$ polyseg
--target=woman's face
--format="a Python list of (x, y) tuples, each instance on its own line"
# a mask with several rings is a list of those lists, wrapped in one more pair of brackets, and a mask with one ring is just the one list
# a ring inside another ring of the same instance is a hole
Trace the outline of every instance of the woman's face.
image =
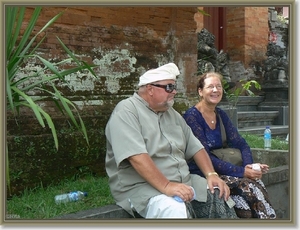
[(209, 77), (204, 80), (204, 85), (203, 89), (198, 89), (199, 94), (204, 101), (209, 104), (213, 104), (216, 105), (221, 101), (223, 94), (223, 89), (222, 84), (220, 78), (216, 76), (211, 76), (213, 77)]

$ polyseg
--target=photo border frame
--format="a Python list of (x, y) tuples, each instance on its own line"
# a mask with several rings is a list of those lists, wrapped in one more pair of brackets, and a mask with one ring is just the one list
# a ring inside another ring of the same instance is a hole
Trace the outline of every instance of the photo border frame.
[[(42, 220), (28, 220), (24, 219), (5, 221), (4, 215), (5, 211), (5, 191), (1, 192), (2, 198), (1, 203), (4, 208), (0, 210), (1, 225), (14, 226), (65, 226), (69, 224), (71, 226), (79, 226), (94, 225), (99, 229), (99, 225), (109, 227), (147, 227), (154, 227), (161, 226), (168, 227), (172, 226), (172, 228), (181, 226), (185, 228), (190, 227), (225, 227), (232, 227), (233, 225), (237, 227), (245, 226), (250, 227), (258, 226), (269, 227), (281, 226), (296, 227), (297, 206), (296, 189), (297, 184), (296, 175), (298, 175), (296, 166), (297, 162), (297, 154), (296, 138), (297, 124), (295, 115), (297, 111), (296, 98), (298, 98), (296, 88), (297, 77), (296, 70), (296, 37), (296, 1), (285, 0), (287, 1), (268, 0), (260, 1), (256, 0), (250, 1), (217, 1), (213, 0), (207, 1), (160, 1), (156, 0), (152, 1), (101, 1), (87, 1), (83, 3), (74, 4), (75, 1), (65, 0), (62, 2), (58, 0), (48, 1), (5, 1), (1, 1), (2, 20), (1, 27), (4, 32), (4, 5), (50, 5), (55, 7), (60, 5), (85, 6), (95, 5), (104, 6), (193, 6), (248, 6), (252, 7), (261, 6), (290, 6), (289, 52), (290, 76), (289, 83), (289, 105), (290, 151), (290, 173), (289, 177), (290, 181), (290, 220), (263, 220), (265, 221), (250, 219), (252, 220), (210, 220), (206, 221), (200, 220), (141, 220), (134, 219), (130, 220), (127, 219), (121, 220), (112, 219), (108, 220), (62, 220), (63, 221), (46, 219)], [(6, 138), (5, 107), (5, 83), (1, 88), (2, 94), (1, 109), (3, 109), (1, 126), (2, 136)], [(5, 149), (4, 139), (1, 139), (2, 153), (1, 161), (2, 165), (2, 175), (1, 180), (4, 190), (5, 190), (5, 163), (4, 157)], [(2, 36), (0, 49), (2, 54), (2, 59), (5, 60), (4, 49), (4, 40)], [(5, 61), (1, 61), (2, 76), (5, 76), (4, 65)]]

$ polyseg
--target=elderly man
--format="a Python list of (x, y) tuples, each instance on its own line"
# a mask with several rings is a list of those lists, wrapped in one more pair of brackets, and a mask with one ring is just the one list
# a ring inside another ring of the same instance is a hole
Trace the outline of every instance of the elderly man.
[[(145, 218), (237, 218), (233, 207), (234, 203), (229, 196), (230, 192), (228, 186), (218, 176), (213, 167), (210, 159), (203, 146), (195, 136), (180, 114), (173, 107), (176, 92), (176, 77), (180, 74), (177, 66), (173, 63), (168, 63), (156, 69), (152, 69), (143, 74), (139, 80), (139, 90), (131, 97), (123, 100), (117, 104), (107, 124), (105, 132), (107, 140), (106, 169), (109, 180), (109, 186), (116, 203), (132, 215), (136, 212)], [(206, 177), (206, 178), (190, 174), (187, 162), (193, 158)]]

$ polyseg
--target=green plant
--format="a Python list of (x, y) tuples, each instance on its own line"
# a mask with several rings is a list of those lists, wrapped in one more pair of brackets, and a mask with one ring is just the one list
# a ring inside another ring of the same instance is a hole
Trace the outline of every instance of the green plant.
[(239, 96), (244, 92), (246, 92), (246, 94), (250, 96), (254, 96), (255, 95), (250, 89), (250, 88), (253, 84), (254, 86), (257, 90), (259, 90), (261, 89), (261, 85), (255, 80), (247, 80), (243, 79), (239, 81), (241, 83), (241, 87), (236, 87), (235, 89), (231, 89), (229, 88), (229, 84), (227, 81), (223, 81), (223, 86), (225, 95), (227, 100), (228, 100), (229, 104), (233, 106), (234, 107), (237, 105)]
[(204, 15), (205, 16), (212, 16), (203, 10), (199, 9), (198, 9), (198, 12)]
[[(42, 56), (37, 54), (37, 50), (47, 36), (43, 35), (44, 31), (57, 20), (64, 12), (59, 13), (55, 16), (43, 27), (38, 32), (34, 32), (38, 18), (43, 7), (35, 7), (31, 17), (23, 33), (24, 18), (26, 7), (11, 7), (6, 7), (5, 19), (6, 51), (6, 92), (7, 110), (11, 112), (17, 118), (20, 114), (20, 107), (28, 107), (34, 114), (39, 123), (43, 127), (48, 126), (51, 130), (56, 149), (58, 149), (58, 140), (55, 126), (51, 117), (38, 103), (46, 99), (51, 99), (63, 114), (67, 116), (78, 130), (82, 132), (83, 136), (89, 145), (88, 137), (85, 126), (76, 107), (72, 102), (62, 95), (56, 86), (56, 81), (61, 81), (65, 82), (64, 76), (84, 70), (90, 71), (95, 76), (96, 76), (92, 69), (93, 66), (77, 59), (73, 53), (67, 48), (61, 40), (57, 37), (58, 41), (69, 57), (57, 63), (52, 62), (43, 58)], [(33, 70), (24, 74), (20, 74), (20, 70), (34, 59), (41, 65)], [(6, 181), (10, 189), (9, 168), (8, 154), (9, 150), (6, 144)], [(31, 92), (41, 92), (38, 94), (44, 96), (32, 96)], [(64, 70), (64, 64), (71, 64), (68, 68)], [(40, 41), (37, 40), (42, 37)]]
[(289, 20), (281, 14), (279, 14), (277, 15), (277, 19), (280, 23), (284, 24), (288, 24)]
[(228, 82), (224, 80), (222, 82), (224, 91), (223, 91), (227, 101), (228, 100), (230, 117), (233, 118), (233, 112), (238, 102), (239, 98), (240, 95), (245, 92), (247, 95), (251, 96), (255, 96), (255, 95), (250, 89), (253, 84), (255, 88), (255, 89), (259, 90), (261, 89), (261, 85), (255, 80), (247, 80), (243, 79), (239, 81), (241, 83), (241, 87), (231, 88), (230, 87)]

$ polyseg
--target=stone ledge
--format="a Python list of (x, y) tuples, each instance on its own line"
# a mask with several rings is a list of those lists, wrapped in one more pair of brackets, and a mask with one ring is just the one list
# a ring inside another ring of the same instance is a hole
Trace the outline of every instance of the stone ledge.
[(282, 165), (284, 166), (279, 166), (274, 168), (270, 168), (268, 173), (264, 174), (263, 175), (262, 180), (266, 186), (273, 184), (277, 184), (282, 182), (289, 181), (289, 169), (288, 165)]
[(112, 204), (113, 205), (108, 205), (101, 207), (88, 210), (79, 211), (79, 212), (56, 217), (52, 219), (62, 219), (66, 220), (71, 219), (114, 219), (133, 218), (132, 216), (120, 207), (118, 205)]
[[(66, 220), (75, 219), (119, 219), (134, 218), (128, 213), (120, 207), (114, 204), (108, 205), (101, 207), (88, 210), (79, 211), (79, 212), (56, 217), (54, 219)], [(288, 165), (283, 165), (275, 168), (271, 168), (267, 174), (264, 174), (262, 179), (266, 186), (269, 191), (268, 186), (276, 184), (278, 185), (282, 184), (284, 186), (279, 186), (279, 189), (276, 189), (276, 194), (278, 195), (282, 194), (281, 197), (286, 198), (285, 191), (286, 193), (286, 183), (289, 179), (289, 169)], [(274, 206), (277, 212), (278, 208), (283, 213), (280, 218), (285, 218), (289, 210), (281, 210), (285, 208), (281, 207), (283, 206), (277, 207)], [(139, 215), (137, 218), (141, 218)]]
[(267, 150), (259, 148), (251, 148), (253, 159), (254, 162), (257, 162), (267, 164), (270, 166), (270, 169), (279, 167), (280, 166), (290, 165), (289, 164), (290, 154), (288, 150)]

